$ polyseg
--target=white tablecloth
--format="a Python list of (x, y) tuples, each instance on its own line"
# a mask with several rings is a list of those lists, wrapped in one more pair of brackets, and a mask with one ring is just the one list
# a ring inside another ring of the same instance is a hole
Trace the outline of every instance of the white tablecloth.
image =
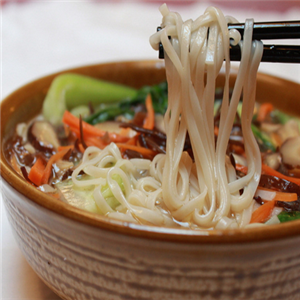
[[(157, 8), (162, 2), (155, 1), (146, 3), (138, 2), (120, 2), (56, 1), (49, 1), (12, 3), (8, 1), (2, 8), (2, 82), (1, 99), (22, 85), (37, 78), (66, 68), (102, 62), (121, 60), (152, 59), (157, 58), (157, 54), (149, 44), (149, 37), (161, 22), (161, 16)], [(14, 239), (1, 201), (1, 240), (2, 262), (0, 280), (3, 300), (33, 300), (60, 299), (48, 289), (32, 270), (23, 257)], [(224, 6), (218, 5), (228, 15), (232, 15), (242, 22), (247, 18), (253, 18), (257, 21), (289, 20), (300, 19), (300, 9), (298, 1), (290, 2), (291, 7), (287, 6), (285, 1), (266, 1), (264, 7), (260, 5), (265, 1), (250, 1), (241, 0), (238, 8), (233, 6), (230, 1)], [(264, 63), (260, 66), (261, 71), (289, 79), (300, 83), (300, 65)], [(203, 12), (209, 3), (199, 3), (195, 2), (189, 5), (180, 5), (175, 0), (167, 4), (171, 10), (180, 12), (184, 19), (190, 18), (194, 19)]]

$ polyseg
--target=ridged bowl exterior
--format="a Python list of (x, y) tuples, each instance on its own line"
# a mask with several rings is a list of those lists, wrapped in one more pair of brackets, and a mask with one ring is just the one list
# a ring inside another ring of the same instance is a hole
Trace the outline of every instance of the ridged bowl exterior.
[(63, 299), (74, 300), (90, 299), (105, 300), (204, 300), (260, 300), (277, 299), (294, 300), (299, 299), (300, 285), (300, 238), (262, 243), (216, 244), (211, 245), (199, 244), (188, 244), (134, 237), (105, 230), (68, 219), (37, 205), (4, 183), (3, 196), (11, 225), (20, 248), (30, 265), (45, 283)]
[[(19, 246), (28, 262), (44, 282), (63, 299), (74, 300), (92, 299), (99, 300), (277, 300), (293, 300), (300, 299), (300, 221), (291, 222), (284, 224), (246, 230), (218, 231), (185, 231), (143, 226), (109, 220), (104, 217), (82, 211), (43, 194), (27, 183), (12, 170), (1, 148), (1, 170), (3, 199), (10, 223)], [(38, 80), (19, 89), (1, 103), (1, 137), (2, 149), (4, 141), (18, 122), (27, 120), (40, 111), (42, 101), (52, 80), (56, 74)], [(155, 61), (116, 63), (84, 67), (72, 70), (72, 72), (115, 81), (137, 87), (160, 82), (165, 76), (162, 64)], [(300, 85), (272, 77), (259, 74), (257, 88), (259, 100), (272, 101), (277, 106), (287, 111), (297, 114), (299, 106)]]

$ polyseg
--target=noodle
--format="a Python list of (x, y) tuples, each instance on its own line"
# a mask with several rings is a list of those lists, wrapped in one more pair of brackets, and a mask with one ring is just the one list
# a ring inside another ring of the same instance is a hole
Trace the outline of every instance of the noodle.
[[(163, 17), (162, 30), (154, 34), (150, 39), (151, 46), (158, 50), (158, 43), (162, 43), (165, 53), (165, 63), (168, 86), (168, 107), (164, 117), (166, 136), (166, 154), (157, 154), (152, 161), (144, 159), (123, 159), (117, 147), (113, 142), (103, 150), (91, 146), (85, 151), (81, 164), (72, 174), (73, 183), (81, 187), (95, 185), (93, 195), (96, 203), (100, 210), (109, 217), (163, 226), (182, 226), (219, 229), (245, 227), (250, 221), (254, 202), (253, 198), (259, 182), (261, 169), (261, 160), (260, 151), (251, 129), (251, 123), (255, 100), (255, 90), (256, 74), (262, 54), (262, 44), (257, 41), (252, 42), (253, 20), (246, 20), (243, 41), (236, 30), (228, 31), (227, 23), (235, 20), (229, 17), (225, 17), (219, 9), (210, 6), (196, 21), (188, 20), (184, 22), (179, 14), (169, 11), (166, 5), (162, 5), (160, 9)], [(244, 139), (248, 168), (248, 175), (238, 179), (230, 160), (226, 153), (231, 131), (242, 92), (243, 96), (242, 121), (241, 125)], [(216, 84), (215, 80), (225, 63), (225, 80), (218, 139), (215, 143), (214, 128), (214, 101)], [(229, 100), (229, 85), (230, 63), (229, 56), (230, 38), (233, 44), (240, 44), (242, 57), (232, 95)], [(194, 160), (183, 150), (187, 133), (189, 136), (193, 150)], [(115, 202), (115, 210), (107, 202), (108, 198)], [(103, 195), (107, 188), (110, 192), (109, 197)], [(86, 175), (79, 179), (82, 170)]]
[[(170, 12), (164, 4), (160, 9), (163, 16), (162, 30), (150, 39), (155, 50), (158, 46), (154, 41), (160, 40), (164, 47), (167, 78), (169, 86), (169, 105), (165, 118), (167, 141), (166, 161), (163, 172), (162, 188), (164, 202), (173, 215), (179, 220), (186, 218), (185, 207), (193, 207), (190, 211), (190, 220), (201, 227), (215, 227), (220, 228), (246, 226), (245, 218), (250, 221), (243, 212), (250, 210), (253, 203), (253, 198), (260, 178), (261, 162), (260, 152), (251, 130), (251, 123), (255, 99), (255, 77), (262, 54), (262, 44), (256, 41), (252, 43), (252, 36), (253, 20), (246, 20), (243, 42), (239, 42), (241, 47), (242, 57), (232, 97), (229, 102), (229, 36), (236, 38), (236, 32), (230, 34), (227, 29), (227, 22), (232, 19), (223, 16), (219, 9), (212, 7), (208, 8), (203, 15), (194, 22), (190, 20), (183, 22), (179, 15)], [(231, 164), (226, 161), (226, 150), (238, 103), (243, 90), (242, 128), (249, 171), (245, 177), (237, 180)], [(186, 163), (182, 163), (183, 145), (187, 131), (191, 140), (195, 162), (195, 175), (199, 191), (199, 195), (186, 195), (184, 200), (178, 189), (178, 184), (189, 185), (190, 176), (182, 176), (183, 169), (190, 166)], [(214, 100), (215, 81), (220, 69), (225, 58), (225, 82), (221, 113), (219, 137), (215, 146), (214, 138), (214, 112), (213, 108)], [(241, 214), (241, 218), (232, 218), (227, 220), (232, 214)], [(197, 206), (192, 206), (190, 202), (196, 202)], [(238, 195), (240, 190), (244, 190), (242, 195)]]

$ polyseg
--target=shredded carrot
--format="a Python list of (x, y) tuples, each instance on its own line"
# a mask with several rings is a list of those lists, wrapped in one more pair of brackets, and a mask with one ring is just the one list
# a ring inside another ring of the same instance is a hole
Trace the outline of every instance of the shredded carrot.
[[(82, 122), (82, 128), (84, 133), (85, 139), (89, 136), (97, 137), (101, 137), (106, 136), (107, 132), (93, 126), (83, 121)], [(75, 127), (78, 131), (79, 135), (80, 133), (80, 120), (69, 112), (70, 111), (65, 111), (64, 115), (63, 116), (63, 123), (69, 125), (74, 132)], [(130, 138), (123, 136), (122, 136), (116, 133), (108, 133), (109, 137), (112, 142), (120, 143), (125, 142)], [(77, 137), (81, 138), (80, 137), (80, 135), (78, 137), (77, 131), (76, 133)]]
[(43, 159), (39, 158), (38, 158), (35, 163), (31, 168), (30, 173), (29, 171), (28, 177), (35, 185), (39, 186), (43, 184), (42, 180), (45, 169), (45, 167)]
[(137, 145), (137, 142), (139, 134), (138, 133), (126, 142), (127, 145)]
[(217, 136), (219, 135), (219, 128), (220, 127), (216, 126), (214, 128), (214, 135)]
[(244, 166), (240, 164), (236, 163), (236, 170), (237, 170), (245, 174), (249, 173), (248, 172), (248, 167)]
[(79, 142), (78, 147), (80, 152), (83, 153), (85, 152), (85, 150), (82, 144), (80, 143)]
[(250, 223), (263, 223), (267, 221), (270, 217), (275, 205), (275, 200), (271, 200), (273, 201), (268, 201), (262, 205), (257, 209), (253, 212), (252, 217)]
[[(262, 173), (265, 174), (280, 178), (294, 183), (298, 185), (300, 185), (300, 178), (290, 177), (292, 176), (287, 176), (273, 169), (265, 164), (262, 164)], [(249, 173), (248, 172), (248, 168), (245, 166), (238, 164), (236, 164), (236, 170), (237, 170), (245, 174)]]
[(128, 137), (131, 129), (129, 128), (121, 128), (120, 132), (118, 133), (122, 136)]
[(69, 145), (67, 146), (60, 146), (58, 147), (58, 151), (61, 151), (65, 149), (72, 150), (74, 149), (74, 145)]
[(99, 138), (95, 137), (88, 137), (86, 138), (85, 139), (85, 144), (88, 146), (95, 146), (101, 149), (104, 149), (108, 144), (104, 142)]
[(238, 145), (233, 145), (235, 144), (231, 145), (231, 147), (234, 153), (241, 155), (245, 153), (245, 152), (244, 148)]
[(48, 161), (43, 173), (41, 180), (41, 183), (44, 184), (48, 183), (51, 173), (52, 169), (52, 165), (57, 161), (63, 158), (64, 156), (70, 149), (64, 149), (51, 156), (50, 159)]
[(268, 114), (274, 110), (274, 106), (270, 103), (262, 103), (259, 108), (258, 112), (257, 121), (261, 122), (265, 120), (268, 115)]
[(65, 135), (65, 136), (69, 136), (70, 130), (68, 125), (67, 124), (63, 124)]
[(144, 122), (143, 128), (151, 130), (153, 130), (153, 129), (155, 125), (155, 113), (153, 108), (152, 99), (150, 94), (148, 94), (145, 101), (147, 111), (147, 115), (146, 118)]
[(157, 153), (153, 151), (153, 150), (138, 146), (126, 144), (117, 144), (118, 147), (124, 149), (128, 149), (141, 153), (142, 155), (149, 156), (155, 156), (156, 154)]
[[(97, 136), (85, 136), (84, 139), (86, 145), (89, 146), (95, 146), (100, 148), (101, 150), (111, 142), (110, 138), (108, 143), (103, 141), (102, 139), (104, 136), (101, 137)], [(79, 128), (76, 128), (70, 127), (71, 132), (75, 133), (75, 134), (80, 140), (80, 132)], [(80, 144), (84, 150), (84, 147), (81, 142)]]
[(297, 193), (283, 192), (276, 191), (271, 189), (264, 188), (259, 186), (258, 189), (261, 190), (262, 190), (275, 193), (275, 197), (272, 200), (287, 202), (292, 202), (297, 200), (298, 198)]
[[(265, 164), (262, 164), (262, 173), (265, 174), (277, 177), (294, 183), (298, 185), (300, 185), (300, 178), (290, 177), (292, 176), (287, 176), (273, 169)], [(248, 168), (245, 166), (238, 164), (236, 164), (236, 170), (240, 171), (245, 174), (249, 173), (248, 172)]]
[(274, 200), (278, 201), (289, 202), (297, 201), (298, 197), (296, 193), (281, 192), (277, 191), (276, 190), (276, 194)]
[(264, 164), (262, 164), (262, 172), (265, 174), (270, 175), (283, 179), (287, 180), (294, 183), (298, 185), (300, 185), (300, 178), (297, 178), (284, 175), (268, 166)]

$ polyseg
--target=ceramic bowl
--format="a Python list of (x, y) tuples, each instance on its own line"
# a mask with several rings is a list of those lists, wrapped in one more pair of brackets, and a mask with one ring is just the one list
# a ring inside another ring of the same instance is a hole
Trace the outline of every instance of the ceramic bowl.
[[(146, 226), (121, 222), (83, 211), (50, 197), (35, 189), (15, 173), (5, 159), (2, 148), (1, 153), (1, 174), (3, 181), (3, 197), (8, 217), (19, 246), (28, 262), (41, 279), (56, 293), (63, 299), (140, 300), (184, 300), (188, 299), (223, 300), (236, 300), (300, 299), (300, 221), (244, 230), (230, 230), (194, 231)], [(50, 84), (57, 73), (37, 80), (19, 89), (1, 102), (1, 145), (18, 122), (28, 120), (41, 111), (42, 102)], [(126, 84), (137, 88), (143, 85), (161, 82), (165, 77), (163, 64), (159, 61), (139, 61), (102, 64), (78, 68), (69, 71)], [(291, 113), (299, 112), (299, 102), (300, 88), (298, 84), (262, 74), (257, 76), (257, 101), (271, 101), (280, 108)], [(218, 80), (219, 84), (225, 79), (221, 76)]]

